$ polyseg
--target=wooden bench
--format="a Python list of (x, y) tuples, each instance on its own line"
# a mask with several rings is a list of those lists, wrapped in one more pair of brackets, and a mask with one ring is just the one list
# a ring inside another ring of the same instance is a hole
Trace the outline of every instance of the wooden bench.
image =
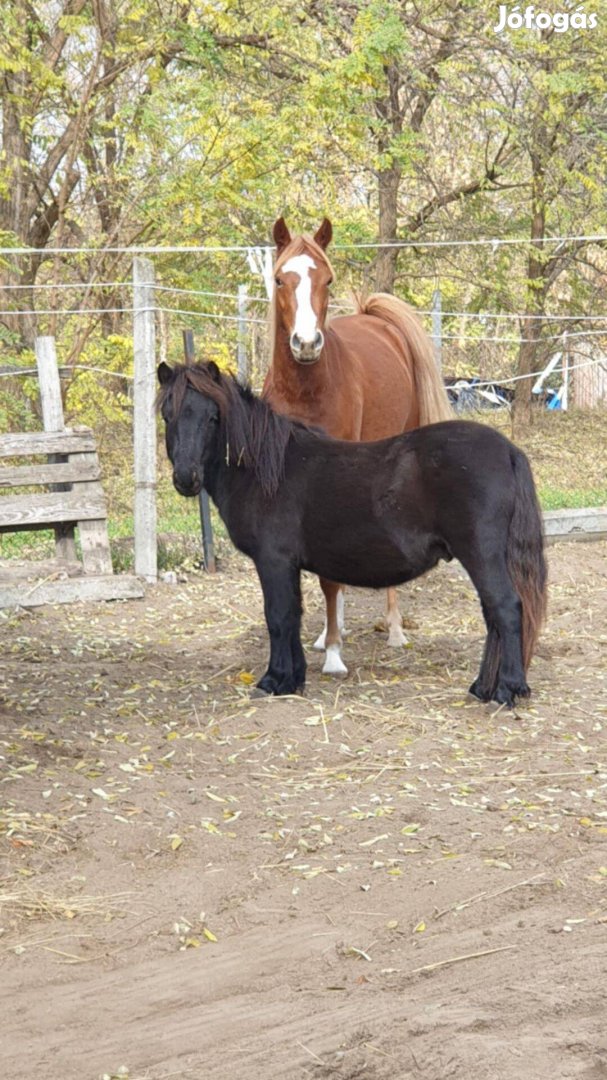
[[(0, 436), (0, 533), (51, 528), (55, 529), (57, 562), (54, 570), (35, 580), (36, 567), (25, 573), (26, 581), (12, 580), (10, 565), (8, 571), (9, 581), (0, 580), (0, 607), (21, 606), (68, 602), (79, 599), (120, 599), (143, 596), (143, 586), (137, 577), (113, 574), (107, 526), (107, 513), (95, 440), (88, 428), (68, 429), (60, 431), (9, 434)], [(74, 565), (75, 546), (69, 542), (75, 526), (79, 531), (82, 564)], [(47, 457), (42, 463), (23, 462), (23, 458)], [(44, 490), (15, 494), (16, 490), (24, 487)], [(18, 458), (22, 463), (5, 465), (4, 460)]]

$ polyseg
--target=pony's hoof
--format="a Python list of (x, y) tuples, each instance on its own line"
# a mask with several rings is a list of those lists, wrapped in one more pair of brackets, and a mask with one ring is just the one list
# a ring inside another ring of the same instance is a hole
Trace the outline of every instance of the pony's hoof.
[(325, 651), (326, 630), (324, 630), (319, 636), (314, 643), (312, 647), (314, 650), (321, 651)]
[(530, 689), (526, 683), (522, 683), (514, 686), (508, 685), (498, 685), (493, 696), (493, 701), (510, 709), (515, 707), (517, 698), (527, 698), (530, 694)]
[(388, 638), (388, 645), (395, 648), (407, 646), (409, 643), (407, 638), (400, 627), (391, 627)]
[(468, 692), (477, 700), (485, 703), (491, 700), (491, 692), (484, 689), (480, 686), (478, 678), (471, 685)]
[(250, 699), (257, 699), (266, 698), (272, 696), (271, 691), (265, 690), (261, 686), (257, 686), (253, 688), (250, 694)]

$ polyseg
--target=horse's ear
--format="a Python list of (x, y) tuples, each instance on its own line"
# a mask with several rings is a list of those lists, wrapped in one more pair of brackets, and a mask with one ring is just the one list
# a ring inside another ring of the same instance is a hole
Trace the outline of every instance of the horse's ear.
[(331, 221), (325, 217), (314, 236), (314, 241), (324, 250), (327, 248), (331, 241), (333, 233)]
[(291, 235), (284, 219), (282, 216), (275, 222), (273, 229), (273, 236), (277, 249), (278, 255), (291, 241)]
[(214, 382), (219, 383), (221, 379), (221, 374), (218, 365), (212, 360), (207, 363), (207, 369), (211, 377)]
[(160, 364), (157, 369), (157, 374), (158, 380), (161, 385), (164, 385), (172, 379), (173, 372), (170, 366), (163, 361)]

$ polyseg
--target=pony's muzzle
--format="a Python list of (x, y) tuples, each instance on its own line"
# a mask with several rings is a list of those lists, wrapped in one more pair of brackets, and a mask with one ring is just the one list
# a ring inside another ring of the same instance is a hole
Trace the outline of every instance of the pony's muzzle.
[(187, 497), (198, 495), (202, 488), (202, 480), (196, 468), (192, 468), (188, 470), (181, 470), (175, 469), (173, 472), (173, 482), (175, 487), (179, 494)]
[(292, 333), (290, 340), (290, 345), (293, 356), (299, 363), (312, 363), (318, 360), (324, 344), (324, 336), (321, 330), (317, 330), (314, 337), (311, 341), (303, 341), (298, 334)]

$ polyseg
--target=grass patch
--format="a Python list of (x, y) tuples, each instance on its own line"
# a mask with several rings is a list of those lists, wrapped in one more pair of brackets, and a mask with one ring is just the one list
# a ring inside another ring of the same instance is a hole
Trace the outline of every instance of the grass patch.
[(583, 508), (590, 508), (607, 506), (607, 487), (591, 489), (568, 490), (564, 489), (539, 487), (538, 493), (543, 510), (549, 510)]

